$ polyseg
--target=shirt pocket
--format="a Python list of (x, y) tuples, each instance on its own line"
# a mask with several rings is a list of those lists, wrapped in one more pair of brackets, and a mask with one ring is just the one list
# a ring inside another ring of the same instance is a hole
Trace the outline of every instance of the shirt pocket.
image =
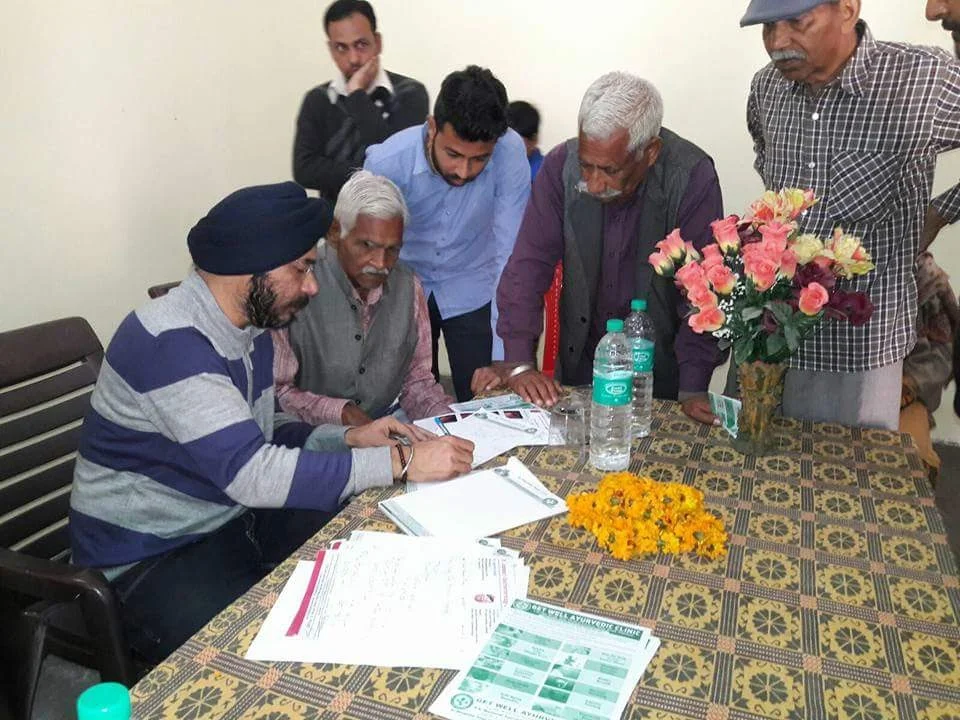
[(890, 201), (902, 172), (903, 160), (901, 154), (886, 152), (843, 151), (836, 154), (831, 165), (830, 180), (830, 196), (827, 202), (827, 212), (834, 221), (848, 224), (879, 220), (890, 211), (894, 203)]

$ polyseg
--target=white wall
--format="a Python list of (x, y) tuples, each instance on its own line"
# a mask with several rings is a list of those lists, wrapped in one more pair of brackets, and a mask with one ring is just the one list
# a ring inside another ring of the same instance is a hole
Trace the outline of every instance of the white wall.
[[(125, 313), (144, 300), (147, 286), (180, 278), (188, 265), (185, 232), (217, 201), (236, 187), (288, 179), (295, 116), (304, 91), (330, 77), (334, 67), (325, 50), (322, 20), (326, 0), (219, 0), (130, 2), (126, 0), (35, 0), (5, 4), (0, 33), (0, 95), (5, 101), (0, 126), (0, 267), (3, 271), (0, 331), (71, 314), (86, 316), (106, 343)], [(751, 169), (752, 155), (743, 117), (750, 76), (765, 60), (758, 28), (738, 29), (746, 0), (692, 0), (686, 3), (620, 0), (595, 5), (551, 0), (412, 0), (376, 0), (388, 68), (423, 80), (434, 98), (444, 75), (471, 62), (490, 67), (504, 82), (511, 97), (532, 100), (543, 113), (542, 141), (546, 148), (573, 134), (581, 92), (602, 72), (627, 69), (654, 80), (665, 97), (666, 123), (710, 152), (717, 162), (728, 211), (737, 213), (762, 187)], [(922, 0), (863, 0), (863, 13), (878, 37), (950, 47), (943, 29), (924, 20)], [(954, 227), (935, 244), (940, 263), (960, 279), (960, 254), (948, 249), (960, 233)], [(960, 441), (960, 423), (944, 411), (940, 430)], [(938, 177), (938, 188), (960, 175), (960, 163), (955, 157)]]

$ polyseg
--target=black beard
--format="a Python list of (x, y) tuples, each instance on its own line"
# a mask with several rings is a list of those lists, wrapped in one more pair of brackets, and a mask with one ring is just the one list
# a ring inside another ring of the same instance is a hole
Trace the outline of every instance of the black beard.
[(276, 295), (269, 284), (266, 274), (261, 273), (253, 276), (251, 280), (251, 285), (245, 301), (245, 312), (250, 323), (255, 327), (263, 329), (275, 329), (287, 326), (293, 318), (282, 320), (276, 312)]
[(435, 138), (434, 141), (427, 144), (426, 151), (433, 171), (441, 176), (443, 180), (453, 187), (461, 187), (473, 181), (476, 178), (471, 178), (463, 180), (453, 174), (445, 175), (439, 168), (439, 164), (435, 152)]

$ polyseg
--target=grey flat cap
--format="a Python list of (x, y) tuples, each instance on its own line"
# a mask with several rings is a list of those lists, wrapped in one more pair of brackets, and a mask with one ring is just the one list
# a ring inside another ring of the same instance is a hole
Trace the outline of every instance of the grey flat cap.
[(836, 2), (836, 0), (751, 0), (747, 10), (740, 22), (741, 27), (795, 18), (826, 2)]

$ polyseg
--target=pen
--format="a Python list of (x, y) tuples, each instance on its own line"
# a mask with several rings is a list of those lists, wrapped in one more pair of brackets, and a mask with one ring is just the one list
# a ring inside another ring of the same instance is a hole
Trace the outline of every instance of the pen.
[(534, 434), (538, 431), (534, 427), (522, 424), (517, 424), (506, 418), (496, 419), (503, 416), (492, 417), (490, 413), (484, 412), (478, 412), (474, 415), (479, 419), (517, 431), (518, 430), (530, 434)]
[(443, 434), (448, 436), (451, 434), (443, 422), (440, 417), (436, 417), (435, 422), (438, 426)]

